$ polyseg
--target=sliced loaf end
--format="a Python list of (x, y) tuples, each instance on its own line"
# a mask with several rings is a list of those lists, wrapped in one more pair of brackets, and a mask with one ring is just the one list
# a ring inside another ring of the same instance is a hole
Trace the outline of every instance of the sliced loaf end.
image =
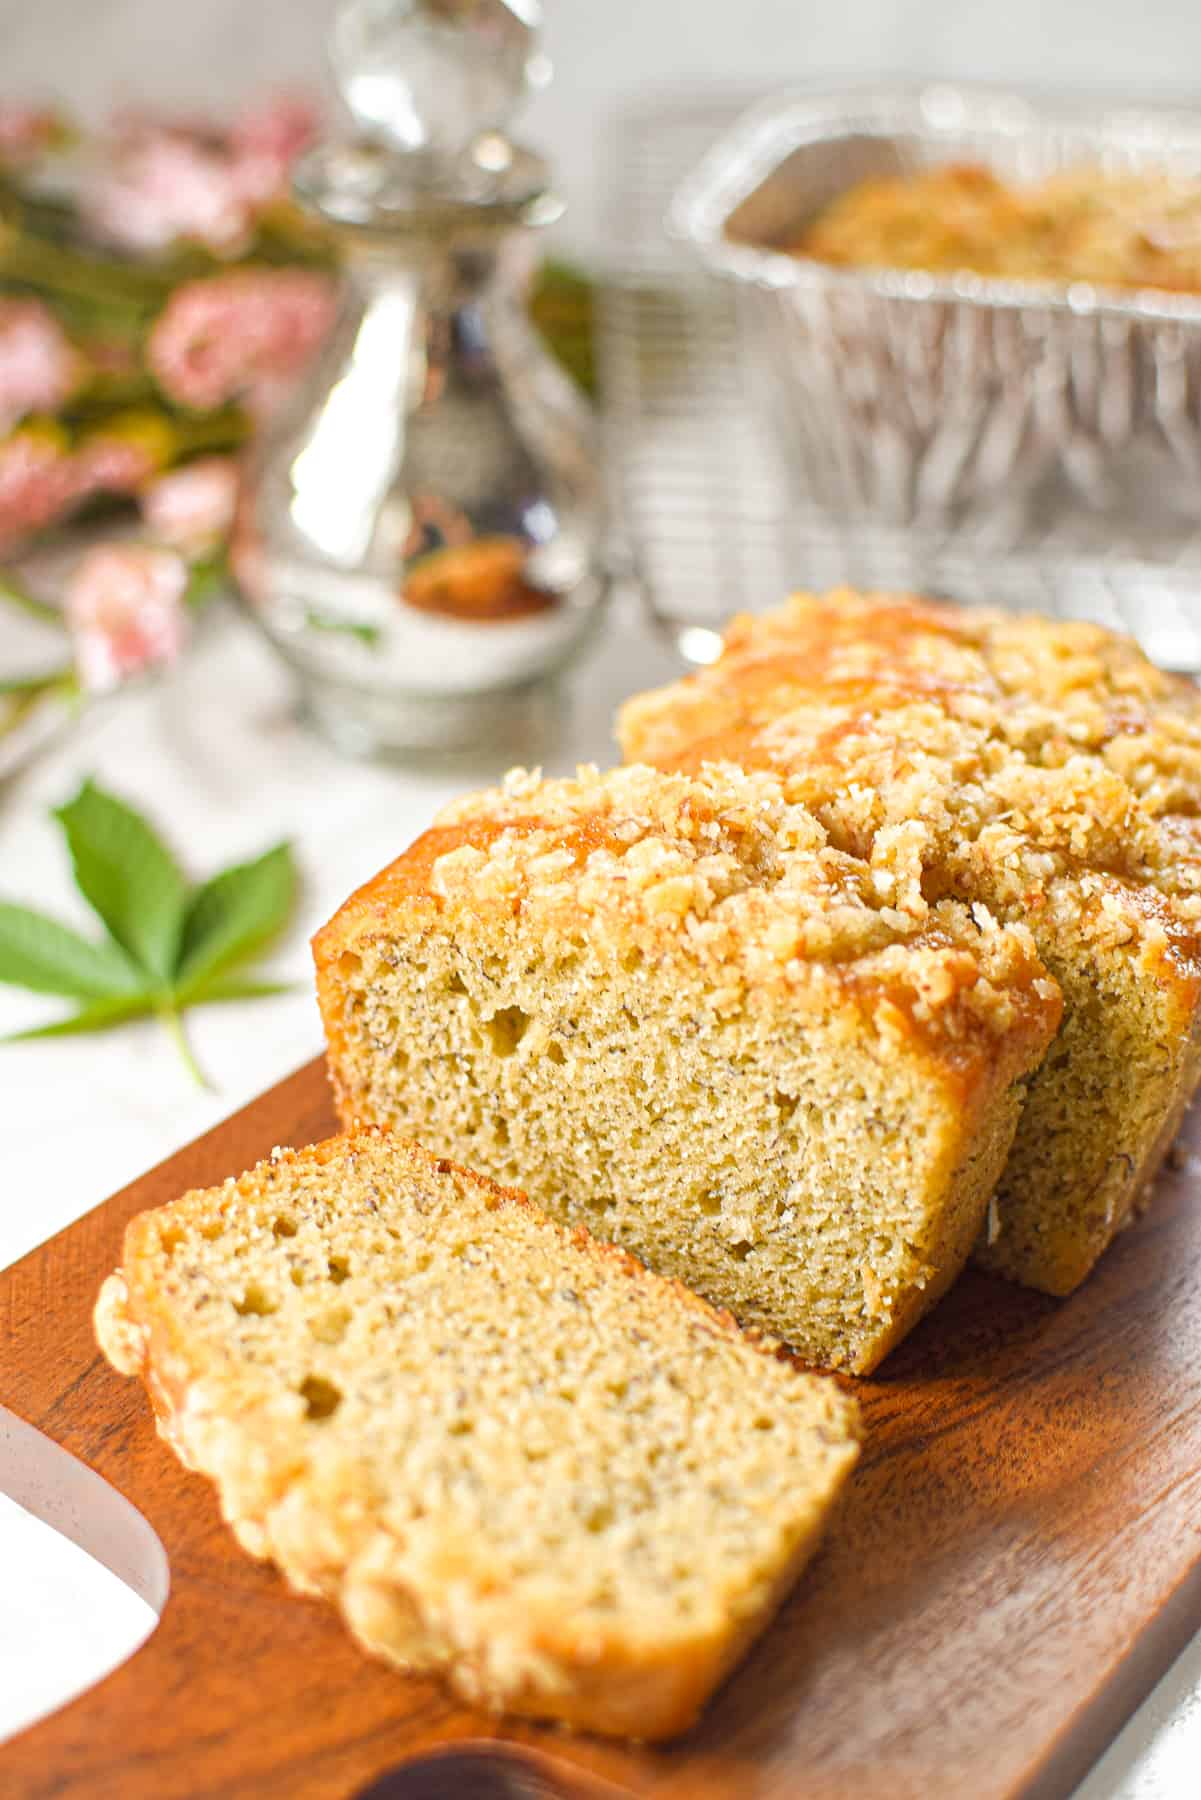
[(375, 1129), (277, 1154), (246, 1176), (137, 1218), (127, 1230), (122, 1268), (106, 1282), (95, 1311), (98, 1342), (116, 1368), (146, 1381), (164, 1435), (186, 1463), (214, 1479), (224, 1513), (245, 1549), (274, 1561), (297, 1588), (333, 1599), (364, 1648), (404, 1668), (441, 1673), (468, 1702), (649, 1740), (682, 1732), (772, 1613), (807, 1559), (857, 1455), (857, 1407), (833, 1382), (802, 1373), (685, 1290), (650, 1274), (630, 1257), (548, 1222), (528, 1201)]

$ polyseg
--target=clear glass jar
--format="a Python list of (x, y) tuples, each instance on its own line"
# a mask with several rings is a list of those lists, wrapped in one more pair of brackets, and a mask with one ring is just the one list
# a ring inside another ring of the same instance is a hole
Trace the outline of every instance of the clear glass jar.
[[(320, 357), (255, 449), (232, 551), (236, 579), (248, 607), (296, 674), (310, 718), (337, 744), (356, 753), (400, 753), (504, 742), (518, 750), (553, 702), (554, 680), (600, 617), (609, 585), (603, 558), (603, 509), (592, 418), (587, 403), (535, 334), (523, 307), (529, 229), (559, 215), (540, 159), (514, 147), (498, 128), (496, 110), (513, 85), (491, 81), (482, 89), (488, 112), (469, 117), (462, 66), (479, 52), (470, 22), (494, 25), (500, 0), (451, 8), (373, 2), (343, 12), (339, 75), (349, 105), (367, 91), (376, 141), (322, 149), (305, 161), (297, 193), (334, 230), (345, 251), (346, 291), (339, 319)], [(426, 114), (440, 117), (437, 149), (414, 131), (413, 83), (404, 80), (405, 53), (423, 75), (442, 58), (459, 129), (437, 114), (437, 84), (423, 89)], [(399, 120), (392, 143), (378, 143), (382, 92)], [(367, 12), (373, 33), (346, 33), (346, 19)]]

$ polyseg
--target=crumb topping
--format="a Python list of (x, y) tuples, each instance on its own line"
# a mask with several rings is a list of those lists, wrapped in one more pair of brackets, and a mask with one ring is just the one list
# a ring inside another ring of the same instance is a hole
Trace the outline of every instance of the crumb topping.
[(1201, 834), (1186, 822), (1201, 813), (1201, 696), (1194, 684), (1156, 669), (1132, 641), (1092, 624), (959, 609), (906, 596), (858, 594), (844, 590), (821, 597), (801, 594), (774, 613), (735, 620), (718, 663), (673, 687), (637, 697), (623, 710), (620, 731), (626, 754), (665, 766), (695, 768), (715, 760), (778, 773), (789, 798), (811, 806), (838, 842), (880, 868), (896, 862), (899, 829), (904, 831), (904, 891), (963, 888), (965, 874), (993, 873), (1034, 895), (1084, 870), (1164, 894), (1176, 937), (1196, 955)]
[(1011, 280), (1194, 292), (1201, 288), (1201, 182), (1163, 167), (1119, 170), (1088, 164), (1063, 168), (1036, 180), (1008, 181), (982, 163), (953, 162), (897, 175), (877, 175), (852, 185), (819, 211), (791, 247), (792, 253), (835, 265), (899, 268), (936, 272), (966, 272)]
[(732, 1002), (741, 991), (785, 982), (804, 989), (816, 969), (838, 970), (840, 983), (872, 1006), (884, 1028), (923, 1027), (958, 1035), (972, 1025), (1003, 1037), (1023, 1018), (1044, 1020), (1058, 998), (1024, 926), (1000, 926), (985, 907), (925, 898), (921, 880), (922, 823), (915, 819), (892, 822), (879, 833), (872, 862), (832, 847), (825, 829), (773, 776), (724, 768), (681, 777), (634, 765), (605, 774), (585, 766), (574, 780), (543, 781), (536, 772), (512, 771), (501, 788), (456, 802), (440, 815), (436, 828), (457, 827), (461, 840), (433, 861), (428, 889), (440, 902), (470, 910), (486, 905), (516, 907), (552, 932), (582, 924), (636, 954), (684, 934), (694, 956), (711, 965), (715, 987), (728, 986)]

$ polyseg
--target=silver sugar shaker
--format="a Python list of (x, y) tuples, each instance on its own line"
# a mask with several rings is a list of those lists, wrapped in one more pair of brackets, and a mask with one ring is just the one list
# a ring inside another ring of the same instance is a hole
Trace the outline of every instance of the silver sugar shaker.
[(347, 281), (341, 314), (322, 352), (260, 441), (249, 468), (232, 560), (244, 601), (299, 679), (309, 717), (340, 747), (367, 755), (475, 747), (520, 752), (553, 697), (553, 678), (580, 647), (607, 599), (602, 491), (591, 410), (529, 324), (521, 292), (530, 266), (527, 232), (560, 216), (543, 159), (511, 141), (505, 126), (539, 69), (537, 6), (528, 0), (356, 0), (340, 9), (330, 40), (334, 76), (358, 131), (352, 142), (324, 144), (305, 158), (295, 178), (298, 198), (332, 230), (344, 251)]

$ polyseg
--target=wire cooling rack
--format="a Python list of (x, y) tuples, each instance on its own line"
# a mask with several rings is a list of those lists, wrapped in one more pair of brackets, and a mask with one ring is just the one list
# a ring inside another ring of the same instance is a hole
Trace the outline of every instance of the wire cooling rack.
[(752, 96), (665, 104), (623, 115), (616, 137), (609, 228), (615, 257), (599, 303), (599, 347), (605, 404), (605, 443), (613, 501), (652, 616), (693, 663), (716, 655), (719, 627), (737, 610), (763, 610), (795, 588), (825, 588), (844, 582), (861, 587), (910, 588), (951, 598), (1084, 618), (1132, 632), (1163, 667), (1201, 670), (1201, 531), (1172, 517), (1148, 519), (1131, 508), (1100, 515), (1057, 495), (1044, 524), (995, 516), (982, 525), (936, 533), (838, 521), (807, 496), (779, 456), (765, 410), (754, 400), (762, 372), (748, 348), (733, 289), (705, 274), (664, 233), (663, 218), (675, 186)]

